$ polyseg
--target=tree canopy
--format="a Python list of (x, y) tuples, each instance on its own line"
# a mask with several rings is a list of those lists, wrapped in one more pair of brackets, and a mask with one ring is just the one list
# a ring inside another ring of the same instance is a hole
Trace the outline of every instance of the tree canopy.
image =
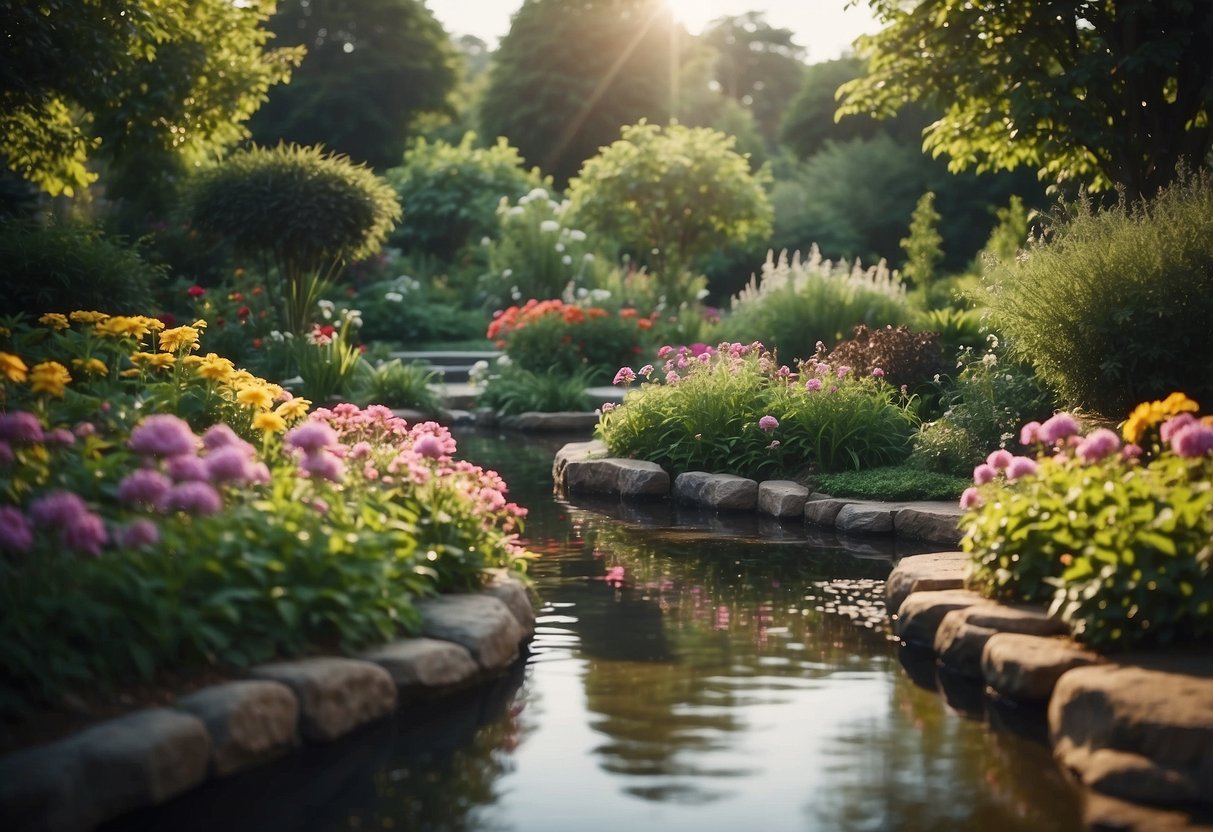
[(868, 61), (867, 75), (844, 86), (839, 114), (865, 113), (878, 117), (890, 115), (909, 102), (921, 102), (944, 113), (925, 133), (925, 148), (935, 155), (947, 155), (953, 171), (973, 167), (980, 171), (1035, 166), (1042, 179), (1071, 180), (1101, 188), (1120, 183), (1135, 195), (1149, 195), (1174, 178), (1179, 163), (1201, 164), (1213, 141), (1213, 48), (1213, 5), (1203, 0), (1052, 0), (1043, 4), (1011, 0), (916, 0), (867, 0), (886, 25), (879, 33), (859, 39), (858, 50)]
[(0, 18), (4, 47), (0, 54), (0, 153), (4, 164), (48, 193), (70, 195), (98, 178), (89, 162), (100, 159), (119, 171), (136, 164), (144, 177), (181, 164), (195, 164), (248, 135), (244, 124), (271, 86), (287, 79), (302, 50), (265, 48), (270, 34), (261, 26), (274, 9), (274, 0), (163, 0), (154, 4), (133, 0), (45, 0), (39, 3), (0, 0)]
[(445, 31), (422, 0), (282, 0), (269, 25), (281, 43), (306, 45), (307, 55), (289, 85), (275, 89), (251, 125), (256, 141), (266, 145), (282, 140), (308, 145), (320, 144), (380, 169), (398, 164), (416, 120), (421, 114), (450, 111), (450, 96), (459, 78), (455, 49)]
[(620, 136), (620, 127), (646, 117), (664, 120), (670, 115), (672, 51), (677, 48), (670, 29), (674, 25), (667, 5), (660, 0), (524, 0), (497, 52), (480, 108), (481, 134), (488, 140), (504, 135), (530, 165), (536, 165), (562, 185), (578, 171), (583, 161)]

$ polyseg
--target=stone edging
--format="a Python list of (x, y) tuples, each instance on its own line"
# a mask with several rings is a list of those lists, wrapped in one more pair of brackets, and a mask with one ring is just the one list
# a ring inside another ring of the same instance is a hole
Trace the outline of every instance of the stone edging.
[(62, 740), (0, 756), (0, 816), (6, 818), (5, 830), (52, 830), (56, 832), (87, 830), (135, 809), (164, 802), (212, 778), (223, 777), (268, 762), (306, 742), (328, 742), (395, 711), (404, 702), (438, 697), (496, 677), (518, 658), (520, 646), (534, 635), (534, 609), (523, 583), (501, 573), (480, 593), (443, 596), (420, 601), (421, 636), (377, 647), (356, 658), (314, 657), (251, 667), (248, 679), (213, 685), (177, 699), (173, 706), (147, 709), (98, 723)]
[(838, 498), (809, 492), (805, 487), (788, 480), (757, 481), (731, 475), (689, 471), (673, 478), (658, 464), (641, 460), (608, 457), (605, 444), (598, 440), (567, 444), (556, 453), (553, 464), (553, 478), (558, 491), (616, 495), (625, 500), (672, 499), (678, 502), (692, 503), (716, 511), (754, 511), (781, 519), (802, 519), (808, 524), (832, 528), (845, 533), (886, 534), (956, 546), (962, 535), (957, 523), (964, 512), (954, 503), (930, 501), (885, 502)]
[(1183, 648), (1104, 657), (1069, 639), (1065, 625), (1034, 607), (1002, 605), (962, 588), (967, 557), (958, 551), (905, 557), (896, 565), (886, 584), (886, 604), (894, 619), (894, 632), (907, 644), (933, 650), (941, 666), (952, 673), (984, 683), (997, 697), (1047, 707), (1049, 736), (1055, 758), (1084, 785), (1100, 793), (1131, 801), (1168, 804), (1198, 803), (1213, 804), (1213, 655), (1187, 653)]

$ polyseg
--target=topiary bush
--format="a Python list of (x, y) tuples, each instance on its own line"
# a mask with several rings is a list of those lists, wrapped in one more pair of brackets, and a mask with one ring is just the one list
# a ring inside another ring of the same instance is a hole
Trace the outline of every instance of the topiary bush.
[(267, 286), (283, 310), (283, 327), (297, 335), (302, 334), (324, 283), (336, 279), (345, 263), (377, 252), (401, 214), (394, 190), (364, 166), (352, 164), (348, 157), (326, 153), (320, 148), (281, 144), (273, 148), (252, 147), (198, 173), (184, 190), (184, 212), (197, 230), (229, 241), (238, 253), (262, 260), (267, 276)]
[(1213, 177), (1203, 172), (1189, 175), (1148, 202), (1122, 201), (1113, 207), (1097, 211), (1085, 200), (1057, 217), (1047, 236), (1029, 247), (1020, 261), (995, 270), (984, 296), (997, 326), (1012, 338), (1017, 350), (1066, 401), (1114, 418), (1142, 400), (1160, 397), (1173, 389), (1185, 389), (1198, 399), (1213, 401), (1213, 375), (1208, 368), (1213, 351), (1213, 215)]
[(77, 309), (111, 309), (116, 313), (133, 313), (153, 308), (152, 290), (166, 281), (165, 269), (145, 262), (137, 250), (116, 239), (106, 237), (97, 229), (76, 225), (58, 225), (42, 226), (32, 222), (0, 222), (0, 260), (4, 265), (4, 305), (6, 314), (24, 314), (35, 317), (47, 312), (65, 313)]

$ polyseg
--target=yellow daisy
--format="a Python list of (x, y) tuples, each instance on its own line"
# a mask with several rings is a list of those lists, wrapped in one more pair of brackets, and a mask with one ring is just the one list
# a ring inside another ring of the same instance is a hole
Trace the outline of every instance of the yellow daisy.
[(68, 329), (70, 325), (66, 316), (60, 313), (46, 313), (39, 317), (38, 321), (39, 323), (52, 328), (58, 331)]
[(29, 382), (33, 393), (46, 393), (53, 396), (62, 397), (66, 386), (71, 380), (71, 376), (66, 367), (56, 361), (46, 361), (35, 365), (30, 372)]
[(88, 375), (104, 376), (108, 375), (108, 368), (106, 364), (97, 358), (89, 358), (83, 359), (77, 358), (72, 360), (72, 366), (76, 369)]
[(304, 398), (296, 397), (284, 402), (277, 407), (274, 412), (285, 420), (293, 421), (306, 415), (311, 405), (310, 401)]
[(95, 311), (76, 310), (68, 314), (71, 321), (87, 324), (96, 324), (105, 321), (110, 317), (108, 314)]
[(131, 363), (138, 367), (144, 366), (154, 369), (167, 369), (173, 367), (175, 363), (175, 356), (169, 353), (158, 353), (136, 352), (130, 356)]
[(191, 326), (182, 326), (171, 329), (166, 329), (159, 334), (158, 342), (160, 351), (168, 353), (177, 353), (185, 349), (192, 351), (199, 349), (199, 330)]
[(254, 427), (268, 433), (275, 433), (280, 432), (286, 428), (286, 422), (282, 416), (274, 412), (260, 412), (253, 416), (252, 425)]
[(238, 391), (236, 398), (239, 403), (256, 409), (262, 411), (267, 411), (272, 407), (273, 401), (273, 397), (270, 391), (263, 387), (257, 386), (250, 386)]
[(22, 359), (17, 355), (5, 352), (0, 352), (0, 376), (2, 376), (11, 382), (20, 383), (24, 382), (27, 378), (28, 368)]

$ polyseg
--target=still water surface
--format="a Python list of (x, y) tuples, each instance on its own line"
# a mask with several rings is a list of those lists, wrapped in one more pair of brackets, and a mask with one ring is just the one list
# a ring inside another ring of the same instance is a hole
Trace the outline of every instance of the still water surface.
[(138, 813), (110, 829), (301, 830), (729, 830), (962, 830), (1048, 832), (1080, 828), (1080, 802), (1039, 740), (1039, 715), (992, 710), (974, 689), (950, 684), (941, 696), (932, 669), (891, 643), (880, 620), (883, 579), (890, 569), (889, 548), (842, 549), (833, 537), (806, 538), (803, 528), (753, 520), (729, 521), (660, 506), (627, 509), (616, 504), (570, 505), (550, 497), (550, 454), (561, 443), (469, 434), (461, 438), (461, 455), (502, 471), (516, 500), (532, 509), (526, 536), (542, 557), (530, 568), (542, 601), (530, 654), (505, 680), (434, 709), (417, 708), (331, 745), (307, 749), (265, 769), (205, 787), (159, 809)]

